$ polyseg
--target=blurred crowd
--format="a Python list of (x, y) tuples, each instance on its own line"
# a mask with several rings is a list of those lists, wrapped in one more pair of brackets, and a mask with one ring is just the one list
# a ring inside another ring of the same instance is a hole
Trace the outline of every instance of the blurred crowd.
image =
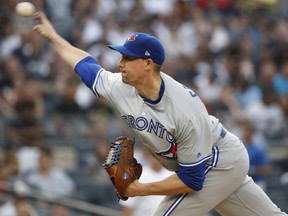
[[(276, 156), (282, 160), (279, 164), (280, 174), (288, 171), (288, 2), (284, 0), (109, 0), (31, 0), (38, 10), (44, 11), (53, 24), (59, 34), (75, 46), (87, 51), (100, 62), (103, 67), (117, 73), (117, 63), (120, 58), (119, 54), (107, 48), (107, 44), (123, 44), (129, 34), (136, 31), (150, 33), (158, 37), (165, 47), (166, 57), (162, 70), (195, 91), (201, 97), (209, 112), (219, 118), (231, 130), (246, 141), (251, 158), (251, 167), (250, 174), (263, 183), (261, 175), (269, 173), (268, 165), (273, 149), (282, 149)], [(69, 146), (70, 142), (78, 142), (78, 147), (87, 145), (80, 137), (91, 142), (94, 150), (79, 156), (75, 168), (94, 176), (95, 181), (107, 182), (106, 176), (101, 181), (101, 164), (107, 150), (101, 143), (109, 144), (110, 140), (120, 135), (133, 136), (127, 127), (121, 123), (110, 104), (100, 98), (96, 100), (93, 94), (53, 50), (48, 42), (32, 31), (33, 26), (38, 23), (32, 18), (18, 17), (13, 11), (18, 0), (1, 0), (0, 11), (0, 144), (2, 151), (0, 177), (3, 181), (20, 177), (31, 186), (42, 190), (67, 196), (74, 196), (77, 185), (61, 166), (50, 172), (51, 178), (61, 182), (65, 187), (60, 186), (61, 190), (53, 190), (53, 180), (40, 185), (38, 180), (47, 174), (40, 167), (52, 166), (49, 161), (53, 154), (51, 147), (55, 141)], [(95, 203), (101, 202), (95, 198)]]

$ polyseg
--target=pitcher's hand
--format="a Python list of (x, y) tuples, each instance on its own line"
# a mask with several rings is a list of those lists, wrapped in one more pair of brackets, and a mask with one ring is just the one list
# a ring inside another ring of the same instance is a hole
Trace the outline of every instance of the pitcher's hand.
[(33, 15), (34, 19), (35, 19), (40, 21), (41, 23), (34, 26), (33, 29), (35, 31), (47, 38), (47, 39), (51, 41), (54, 38), (58, 36), (58, 34), (55, 30), (53, 26), (49, 20), (47, 19), (46, 15), (42, 12), (37, 12)]
[(145, 191), (145, 187), (144, 184), (141, 183), (137, 180), (135, 180), (135, 181), (131, 183), (128, 187), (125, 192), (125, 196), (130, 197), (140, 196), (144, 196), (146, 195)]

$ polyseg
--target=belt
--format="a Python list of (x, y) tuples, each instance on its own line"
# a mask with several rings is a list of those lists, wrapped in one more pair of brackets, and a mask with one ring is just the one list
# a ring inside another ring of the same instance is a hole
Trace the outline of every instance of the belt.
[(226, 136), (227, 132), (222, 126), (220, 134), (221, 139), (222, 138), (224, 138)]

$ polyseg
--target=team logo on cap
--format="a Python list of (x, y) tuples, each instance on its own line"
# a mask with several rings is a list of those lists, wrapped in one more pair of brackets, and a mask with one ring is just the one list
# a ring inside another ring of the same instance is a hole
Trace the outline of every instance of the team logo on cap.
[(127, 40), (128, 41), (135, 41), (137, 36), (139, 35), (137, 35), (133, 34), (129, 36)]

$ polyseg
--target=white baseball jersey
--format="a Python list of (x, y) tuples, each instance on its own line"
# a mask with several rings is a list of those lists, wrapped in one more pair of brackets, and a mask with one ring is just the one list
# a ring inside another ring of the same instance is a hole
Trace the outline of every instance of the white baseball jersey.
[[(97, 96), (102, 96), (114, 104), (125, 122), (135, 133), (141, 141), (157, 158), (163, 166), (170, 170), (174, 171), (178, 170), (178, 162), (185, 164), (193, 163), (210, 158), (212, 153), (212, 144), (215, 143), (219, 135), (211, 136), (213, 131), (219, 132), (218, 121), (214, 118), (209, 116), (204, 105), (196, 94), (191, 90), (177, 82), (166, 74), (161, 73), (162, 80), (163, 79), (159, 101), (151, 101), (143, 98), (137, 93), (135, 88), (122, 82), (121, 74), (108, 72), (102, 69), (98, 74), (93, 84), (92, 89)], [(212, 121), (216, 122), (213, 125)], [(215, 137), (213, 141), (212, 137)]]
[[(162, 88), (166, 89), (158, 103), (143, 99), (136, 91), (135, 88), (129, 85), (125, 84), (121, 81), (121, 74), (115, 74), (107, 72), (103, 70), (97, 78), (97, 85), (95, 85), (93, 90), (98, 94), (110, 100), (117, 108), (123, 119), (134, 132), (141, 141), (157, 158), (163, 166), (170, 170), (174, 171), (178, 170), (178, 161), (181, 163), (194, 163), (198, 161), (207, 159), (211, 156), (213, 139), (211, 139), (212, 127), (211, 121), (203, 104), (195, 94), (190, 90), (176, 82), (168, 76), (161, 72), (163, 83)], [(209, 133), (205, 136), (200, 134), (206, 131)]]
[[(159, 97), (156, 101), (151, 101), (140, 96), (134, 87), (123, 83), (120, 73), (112, 73), (101, 68), (92, 57), (87, 57), (76, 65), (75, 70), (87, 86), (98, 96), (102, 96), (113, 104), (127, 124), (134, 132), (140, 140), (163, 166), (172, 171), (176, 171), (179, 178), (196, 192), (174, 196), (166, 196), (154, 215), (164, 215), (199, 216), (204, 215), (210, 210), (214, 208), (223, 215), (237, 215), (241, 216), (260, 215), (284, 215), (277, 207), (255, 183), (247, 175), (249, 162), (247, 151), (239, 138), (226, 131), (215, 117), (209, 115), (204, 105), (196, 94), (190, 89), (182, 85), (166, 74), (161, 72), (162, 83), (160, 88)], [(249, 200), (249, 205), (244, 204), (242, 200)]]

